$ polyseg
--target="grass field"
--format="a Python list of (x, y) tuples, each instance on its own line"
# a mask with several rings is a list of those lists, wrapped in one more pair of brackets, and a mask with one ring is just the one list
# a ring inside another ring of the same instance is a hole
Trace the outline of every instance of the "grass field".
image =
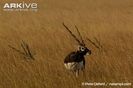
[[(7, 12), (3, 11), (0, 5), (0, 88), (94, 88), (94, 86), (81, 86), (82, 82), (107, 82), (105, 83), (114, 82), (133, 82), (133, 0), (72, 0), (38, 0), (38, 12)], [(72, 51), (77, 49), (77, 43), (70, 35), (65, 29), (62, 25), (62, 21), (77, 35), (75, 30), (74, 25), (77, 25), (83, 37), (88, 48), (92, 49), (92, 55), (86, 57), (86, 79), (81, 72), (79, 78), (76, 78), (64, 68), (63, 60), (68, 53)], [(36, 53), (35, 60), (28, 60), (21, 55), (7, 46), (10, 45), (22, 50), (20, 45), (22, 40), (28, 43), (33, 53)], [(95, 37), (99, 40), (106, 51), (100, 51), (87, 41), (87, 38), (90, 38), (93, 42)], [(7, 0), (2, 0), (1, 3), (10, 2)], [(107, 88), (107, 86), (103, 86), (99, 88)], [(108, 88), (113, 88), (115, 87), (108, 86)], [(117, 86), (114, 88), (122, 88)], [(128, 88), (132, 88), (132, 86), (128, 86)]]

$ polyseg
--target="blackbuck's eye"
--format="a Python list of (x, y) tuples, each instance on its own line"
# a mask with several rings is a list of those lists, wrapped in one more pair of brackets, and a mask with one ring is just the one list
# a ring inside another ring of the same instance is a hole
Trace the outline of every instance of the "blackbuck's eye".
[(83, 47), (81, 47), (81, 51), (85, 51), (85, 48)]

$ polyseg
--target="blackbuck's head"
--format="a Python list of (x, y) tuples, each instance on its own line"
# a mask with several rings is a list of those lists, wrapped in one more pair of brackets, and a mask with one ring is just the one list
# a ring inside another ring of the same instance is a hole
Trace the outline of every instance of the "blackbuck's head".
[[(85, 43), (76, 25), (75, 27), (80, 38), (80, 40), (71, 32), (73, 31), (69, 31), (71, 30), (63, 23), (63, 25), (65, 28), (77, 42), (79, 44), (78, 48), (77, 52), (78, 51), (85, 55), (90, 55), (91, 54), (91, 50), (88, 48), (87, 48)], [(100, 49), (100, 47), (89, 39), (88, 37), (87, 40), (97, 48)]]
[(90, 55), (91, 54), (91, 50), (89, 49), (85, 46), (79, 46), (78, 49), (78, 51), (84, 54), (85, 55)]

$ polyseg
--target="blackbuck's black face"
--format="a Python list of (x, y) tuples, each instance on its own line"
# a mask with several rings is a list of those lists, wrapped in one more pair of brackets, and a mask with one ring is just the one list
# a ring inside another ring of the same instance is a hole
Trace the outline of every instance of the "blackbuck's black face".
[(78, 50), (85, 55), (90, 55), (91, 54), (91, 50), (84, 46), (79, 46), (79, 49)]

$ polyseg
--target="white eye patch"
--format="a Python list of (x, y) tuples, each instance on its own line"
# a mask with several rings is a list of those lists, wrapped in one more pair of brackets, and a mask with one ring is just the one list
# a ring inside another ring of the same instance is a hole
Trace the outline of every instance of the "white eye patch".
[(85, 51), (86, 48), (83, 46), (79, 46), (78, 49), (80, 51)]
[(82, 46), (80, 50), (82, 51), (85, 51), (85, 48), (83, 47)]

